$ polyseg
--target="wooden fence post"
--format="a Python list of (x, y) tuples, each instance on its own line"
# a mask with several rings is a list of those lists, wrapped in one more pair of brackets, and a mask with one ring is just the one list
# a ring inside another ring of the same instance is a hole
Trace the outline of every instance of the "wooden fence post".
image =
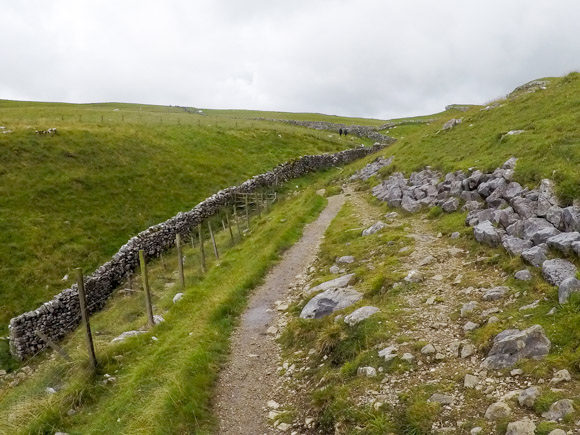
[(240, 226), (239, 218), (237, 212), (237, 205), (235, 202), (233, 208), (234, 217), (237, 227), (237, 229), (240, 240), (242, 239), (242, 234)]
[(235, 240), (231, 225), (231, 223), (229, 215), (229, 211), (226, 209), (225, 215), (229, 232), (232, 244), (233, 245), (235, 244)]
[(184, 266), (183, 268), (183, 258), (181, 246), (181, 238), (180, 234), (177, 234), (176, 237), (176, 242), (175, 240), (176, 245), (178, 260), (178, 268), (180, 284), (181, 290), (184, 291), (185, 289)]
[(249, 195), (247, 192), (245, 195), (245, 209), (246, 219), (247, 229), (251, 228), (250, 227), (249, 210)]
[(202, 227), (200, 223), (198, 226), (198, 234), (200, 246), (201, 269), (202, 273), (206, 273), (205, 254), (204, 247), (203, 234)]
[(97, 362), (93, 343), (88, 314), (86, 304), (86, 297), (85, 293), (83, 273), (81, 268), (76, 268), (77, 282), (79, 299), (82, 321), (85, 326), (87, 343), (87, 347), (91, 364), (91, 369), (95, 370), (97, 366)]
[(217, 247), (214, 235), (212, 229), (211, 222), (212, 221), (208, 220), (208, 226), (211, 239), (215, 256), (217, 260), (219, 260), (219, 256)]
[(148, 325), (151, 327), (153, 327), (155, 323), (154, 322), (150, 291), (149, 286), (147, 265), (145, 260), (144, 251), (139, 249), (139, 255), (141, 271), (142, 272), (143, 288), (145, 293), (146, 311), (147, 311)]

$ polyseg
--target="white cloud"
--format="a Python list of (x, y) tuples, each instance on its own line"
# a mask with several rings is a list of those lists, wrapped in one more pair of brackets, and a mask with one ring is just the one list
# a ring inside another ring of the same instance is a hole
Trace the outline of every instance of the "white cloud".
[(210, 2), (178, 0), (168, 1), (57, 0), (50, 2), (31, 0), (0, 5), (0, 98), (80, 102), (115, 101), (188, 105), (201, 107), (301, 111), (384, 118), (434, 112), (453, 102), (481, 103), (501, 95), (524, 82), (541, 76), (561, 75), (578, 68), (580, 29), (576, 22), (580, 8), (580, 2), (559, 0), (548, 4), (538, 1), (413, 1), (329, 0), (313, 1), (217, 0)]

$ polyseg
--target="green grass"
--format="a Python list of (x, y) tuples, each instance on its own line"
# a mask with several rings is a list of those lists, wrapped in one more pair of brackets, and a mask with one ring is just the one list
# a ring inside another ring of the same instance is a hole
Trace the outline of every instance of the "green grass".
[[(156, 326), (152, 331), (119, 344), (108, 344), (121, 331), (144, 326), (146, 322), (142, 306), (142, 293), (124, 295), (117, 293), (107, 309), (93, 316), (91, 321), (100, 365), (97, 375), (90, 375), (87, 366), (82, 331), (77, 331), (63, 343), (75, 363), (66, 363), (43, 356), (32, 362), (36, 374), (13, 389), (0, 390), (0, 433), (48, 433), (63, 430), (72, 434), (149, 433), (211, 433), (216, 428), (210, 402), (219, 366), (227, 355), (230, 334), (246, 304), (248, 294), (260, 281), (282, 252), (298, 239), (305, 223), (314, 219), (326, 202), (324, 198), (315, 194), (313, 188), (275, 206), (271, 212), (256, 220), (249, 236), (242, 242), (226, 250), (230, 235), (221, 231), (217, 238), (223, 251), (219, 262), (214, 262), (206, 276), (200, 276), (193, 251), (186, 249), (187, 287), (184, 298), (173, 306), (171, 299), (177, 288), (169, 289), (163, 284), (176, 281), (170, 254), (166, 256), (167, 271), (157, 261), (151, 265), (155, 313), (163, 313), (166, 321)], [(118, 380), (113, 384), (103, 385), (104, 373), (114, 375)], [(52, 396), (43, 391), (49, 385), (60, 391)], [(318, 177), (323, 179), (336, 173), (331, 171)], [(78, 412), (71, 416), (66, 414), (72, 408)], [(313, 176), (307, 180), (311, 185), (317, 177)]]
[[(10, 134), (0, 134), (0, 297), (3, 309), (0, 315), (0, 335), (7, 335), (7, 323), (11, 317), (36, 307), (69, 285), (60, 280), (76, 266), (88, 273), (107, 260), (132, 236), (152, 225), (190, 208), (219, 189), (235, 184), (291, 158), (306, 154), (337, 151), (348, 146), (346, 141), (303, 128), (257, 122), (239, 122), (225, 116), (215, 117), (194, 115), (176, 107), (128, 105), (118, 103), (87, 105), (15, 102), (0, 100), (0, 125), (14, 131)], [(54, 136), (39, 136), (34, 133), (35, 128), (44, 129), (55, 126), (59, 133)]]

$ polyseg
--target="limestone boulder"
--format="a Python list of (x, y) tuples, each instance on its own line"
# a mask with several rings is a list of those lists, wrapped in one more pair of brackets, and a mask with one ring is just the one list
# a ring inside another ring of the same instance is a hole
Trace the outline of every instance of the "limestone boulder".
[(547, 260), (547, 254), (548, 250), (547, 245), (542, 244), (542, 245), (535, 246), (526, 250), (522, 251), (521, 257), (528, 263), (536, 267), (542, 267), (543, 263)]
[(580, 241), (580, 232), (575, 231), (573, 232), (566, 232), (560, 233), (549, 238), (546, 242), (549, 247), (561, 252), (567, 255), (571, 254), (573, 251), (572, 247), (574, 243)]
[(477, 241), (488, 245), (493, 247), (497, 247), (501, 244), (502, 236), (502, 232), (495, 228), (489, 220), (480, 223), (474, 227), (474, 236)]
[(543, 329), (540, 325), (535, 325), (525, 330), (511, 329), (503, 331), (494, 338), (493, 344), (487, 358), (483, 361), (482, 365), (484, 368), (496, 370), (511, 367), (518, 361), (525, 358), (538, 359), (542, 359), (549, 353), (551, 345), (550, 341), (546, 336)]
[(386, 227), (386, 224), (381, 221), (378, 221), (370, 227), (362, 231), (362, 236), (368, 236), (376, 233)]
[(532, 241), (523, 239), (507, 235), (502, 238), (502, 245), (504, 248), (510, 255), (517, 256), (521, 255), (523, 251), (532, 247), (533, 245)]
[(351, 326), (353, 326), (370, 317), (380, 311), (379, 308), (372, 306), (366, 306), (359, 308), (344, 318), (344, 322)]
[(557, 421), (574, 412), (574, 408), (572, 400), (568, 399), (562, 399), (552, 404), (548, 412), (543, 413), (541, 416), (549, 420)]
[(300, 318), (309, 319), (316, 319), (324, 317), (336, 311), (349, 307), (359, 301), (363, 295), (361, 293), (350, 287), (344, 288), (332, 288), (321, 293), (313, 297), (306, 305), (303, 309), (300, 315)]
[(580, 292), (580, 280), (574, 277), (571, 277), (566, 279), (560, 284), (558, 292), (559, 304), (563, 304), (567, 303), (569, 298), (572, 293)]
[(564, 280), (575, 277), (577, 269), (575, 265), (568, 260), (560, 259), (553, 259), (545, 261), (542, 265), (542, 274), (545, 280), (549, 283), (555, 286), (560, 286)]
[(562, 209), (562, 213), (560, 225), (562, 231), (568, 232), (572, 232), (576, 231), (580, 232), (580, 207), (573, 206)]
[(311, 294), (319, 291), (323, 291), (328, 290), (334, 288), (343, 288), (347, 286), (351, 281), (355, 274), (349, 274), (341, 276), (337, 278), (324, 282), (316, 286), (305, 291), (305, 294)]
[(536, 426), (531, 420), (527, 419), (523, 419), (518, 421), (509, 423), (506, 431), (506, 435), (534, 435), (536, 430)]

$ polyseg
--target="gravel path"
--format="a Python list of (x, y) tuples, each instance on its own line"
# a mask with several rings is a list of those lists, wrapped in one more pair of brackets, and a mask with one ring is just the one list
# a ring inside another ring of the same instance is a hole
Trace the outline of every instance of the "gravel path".
[(235, 331), (232, 337), (231, 357), (219, 378), (214, 408), (219, 420), (219, 434), (252, 435), (277, 433), (277, 431), (267, 424), (267, 403), (271, 398), (277, 379), (276, 370), (279, 364), (279, 352), (272, 334), (267, 333), (268, 328), (275, 325), (276, 311), (276, 302), (285, 298), (286, 294), (298, 275), (305, 272), (314, 259), (325, 231), (344, 203), (345, 199), (343, 194), (328, 198), (328, 205), (316, 221), (306, 226), (301, 240), (292, 247), (283, 255), (282, 259), (268, 274), (263, 285), (256, 289), (250, 300), (247, 311), (243, 314), (239, 328)]

